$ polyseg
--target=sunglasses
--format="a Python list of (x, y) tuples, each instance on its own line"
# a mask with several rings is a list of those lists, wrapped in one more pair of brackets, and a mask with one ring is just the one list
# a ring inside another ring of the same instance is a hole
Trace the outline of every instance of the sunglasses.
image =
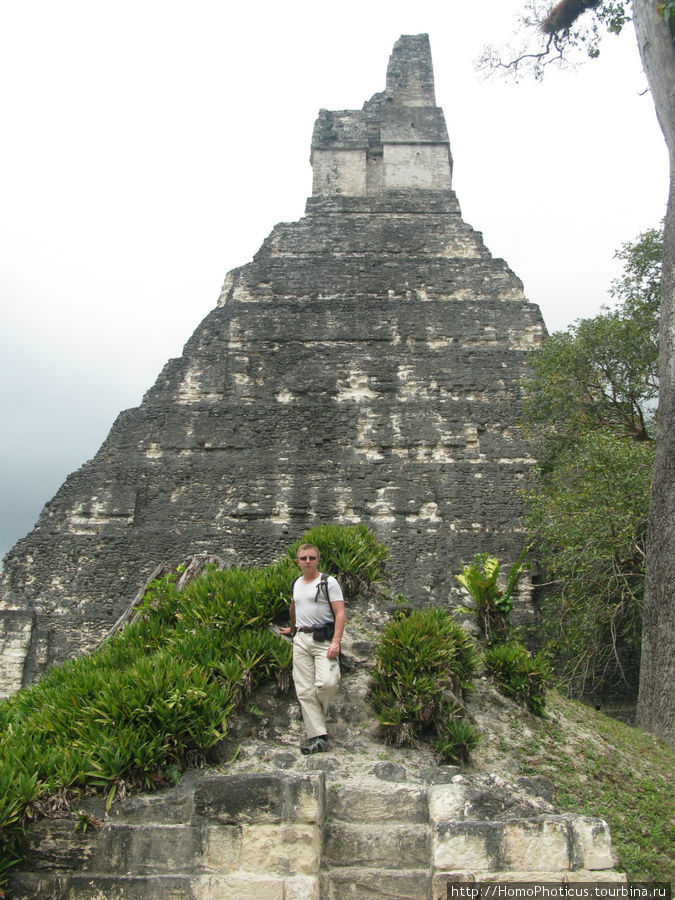
[(317, 560), (318, 556), (312, 555), (314, 556), (302, 556), (297, 558), (301, 561), (313, 561)]

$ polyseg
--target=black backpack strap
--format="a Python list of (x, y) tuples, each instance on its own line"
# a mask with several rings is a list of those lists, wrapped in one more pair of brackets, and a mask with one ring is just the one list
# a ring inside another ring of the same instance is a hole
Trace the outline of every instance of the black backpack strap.
[(294, 594), (293, 596), (294, 586), (300, 576), (295, 576), (297, 577), (293, 578), (290, 584), (290, 592), (291, 602), (293, 602)]
[(320, 581), (318, 585), (316, 594), (315, 601), (318, 601), (320, 595), (323, 589), (324, 596), (326, 600), (330, 604), (329, 594), (328, 589), (328, 574), (322, 573), (320, 577)]
[(322, 589), (334, 621), (335, 620), (335, 616), (330, 599), (328, 587), (328, 575), (322, 572), (319, 584), (317, 587), (316, 599), (317, 602)]

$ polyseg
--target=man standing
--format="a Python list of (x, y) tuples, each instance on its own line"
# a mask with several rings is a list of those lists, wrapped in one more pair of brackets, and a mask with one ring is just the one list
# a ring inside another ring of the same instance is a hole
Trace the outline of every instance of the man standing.
[(340, 680), (339, 653), (346, 618), (342, 591), (335, 577), (322, 575), (318, 569), (320, 553), (312, 544), (303, 544), (298, 551), (296, 560), (302, 573), (293, 583), (290, 611), (290, 627), (280, 629), (281, 633), (293, 635), (293, 679), (302, 714), (307, 740), (301, 747), (301, 753), (308, 754), (328, 751), (328, 740), (325, 721), (330, 701), (337, 691)]

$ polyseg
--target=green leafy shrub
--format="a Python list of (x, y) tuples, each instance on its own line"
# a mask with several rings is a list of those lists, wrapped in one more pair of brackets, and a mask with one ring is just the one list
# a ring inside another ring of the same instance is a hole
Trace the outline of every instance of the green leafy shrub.
[(495, 643), (485, 651), (484, 660), (488, 672), (495, 681), (502, 693), (526, 705), (529, 710), (536, 715), (542, 715), (545, 707), (546, 688), (551, 676), (550, 666), (542, 651), (532, 656), (521, 642), (514, 640), (504, 643)]
[(433, 739), (447, 729), (448, 721), (461, 715), (457, 697), (471, 685), (471, 678), (476, 665), (475, 652), (470, 638), (444, 609), (428, 608), (410, 612), (393, 620), (385, 630), (378, 644), (371, 694), (371, 699), (385, 742), (399, 746), (413, 744), (418, 740)]
[(560, 451), (554, 468), (526, 495), (528, 528), (536, 543), (541, 565), (553, 584), (544, 604), (543, 628), (558, 673), (572, 695), (579, 696), (591, 691), (636, 680), (634, 674), (639, 666), (645, 565), (645, 546), (654, 453), (653, 443), (632, 441), (606, 429), (582, 435), (571, 448)]
[(480, 742), (480, 736), (474, 725), (461, 717), (449, 718), (440, 731), (437, 738), (434, 742), (434, 748), (444, 762), (451, 763), (463, 763), (468, 762), (471, 752)]
[(352, 594), (365, 585), (375, 586), (385, 581), (385, 564), (390, 553), (386, 546), (378, 542), (373, 533), (364, 525), (346, 526), (328, 525), (320, 525), (307, 532), (288, 549), (289, 560), (295, 560), (298, 548), (304, 543), (310, 543), (317, 547), (321, 555), (320, 566), (321, 570), (338, 578), (345, 594)]
[(563, 332), (551, 333), (529, 359), (530, 376), (524, 383), (524, 418), (520, 424), (537, 461), (531, 489), (524, 493), (527, 506), (526, 524), (538, 563), (550, 582), (542, 622), (557, 675), (573, 696), (619, 689), (637, 694), (639, 670), (645, 563), (645, 547), (657, 426), (662, 262), (664, 255), (663, 225), (646, 230), (614, 254), (622, 263), (622, 273), (611, 285), (612, 308), (603, 307), (597, 316), (577, 320)]
[[(264, 679), (275, 679), (283, 687), (289, 687), (292, 661), (292, 647), (269, 630), (269, 625), (287, 611), (289, 582), (297, 571), (291, 551), (277, 563), (263, 568), (218, 570), (213, 566), (179, 592), (172, 574), (150, 584), (134, 622), (90, 655), (71, 660), (49, 671), (39, 682), (0, 703), (0, 889), (8, 869), (18, 860), (18, 845), (34, 805), (47, 808), (49, 798), (97, 790), (111, 801), (120, 793), (175, 783), (177, 772), (199, 760), (227, 733), (229, 719), (254, 687)], [(318, 536), (311, 531), (307, 540), (318, 544), (336, 572), (357, 586), (371, 583), (379, 576), (386, 552), (364, 528), (323, 527)]]
[(464, 611), (469, 612), (476, 620), (484, 636), (489, 640), (504, 639), (509, 633), (508, 617), (512, 609), (513, 595), (522, 575), (530, 564), (523, 561), (527, 550), (524, 550), (514, 565), (510, 568), (505, 589), (500, 589), (498, 583), (500, 569), (498, 560), (486, 553), (477, 554), (472, 564), (462, 567), (462, 572), (454, 577), (467, 590), (473, 601), (473, 607), (465, 607)]

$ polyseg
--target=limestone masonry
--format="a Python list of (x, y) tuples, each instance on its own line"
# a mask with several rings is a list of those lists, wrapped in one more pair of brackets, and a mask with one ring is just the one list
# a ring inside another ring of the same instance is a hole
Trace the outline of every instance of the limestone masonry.
[(581, 885), (593, 883), (616, 890), (627, 878), (614, 870), (609, 828), (601, 819), (557, 813), (546, 801), (496, 776), (457, 776), (446, 784), (388, 783), (373, 776), (356, 784), (340, 783), (317, 769), (302, 773), (272, 772), (225, 775), (193, 770), (170, 795), (138, 798), (121, 804), (99, 827), (76, 833), (72, 820), (44, 819), (36, 824), (28, 840), (25, 871), (14, 871), (10, 883), (14, 900), (224, 900), (378, 900), (447, 900), (448, 885), (473, 887), (472, 898), (480, 886), (530, 883), (529, 896), (535, 896), (532, 882), (547, 885), (548, 895), (582, 895)]
[(34, 529), (4, 559), (0, 613), (4, 625), (0, 695), (17, 689), (55, 662), (91, 646), (109, 629), (159, 562), (179, 563), (204, 551), (243, 565), (271, 562), (307, 528), (323, 522), (366, 523), (392, 548), (396, 587), (414, 602), (455, 600), (454, 573), (477, 552), (489, 551), (510, 563), (523, 546), (518, 493), (533, 462), (516, 428), (527, 358), (545, 334), (539, 309), (525, 299), (520, 281), (502, 260), (493, 259), (477, 233), (464, 223), (451, 185), (452, 161), (443, 112), (436, 104), (428, 37), (402, 36), (389, 61), (385, 88), (358, 110), (320, 111), (312, 137), (313, 192), (301, 221), (277, 225), (250, 263), (228, 273), (218, 304), (189, 339), (180, 358), (169, 361), (139, 407), (121, 413), (95, 457), (71, 475), (43, 511)]

